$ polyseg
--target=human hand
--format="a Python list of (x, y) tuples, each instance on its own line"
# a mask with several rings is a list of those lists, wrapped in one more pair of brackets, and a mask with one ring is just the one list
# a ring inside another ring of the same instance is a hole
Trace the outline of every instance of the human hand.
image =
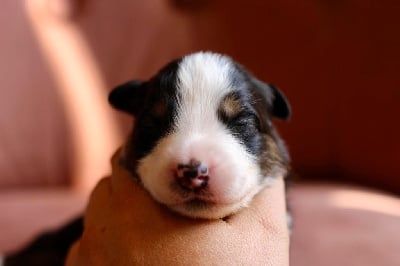
[(289, 235), (286, 223), (286, 215), (284, 185), (282, 179), (277, 179), (255, 197), (250, 206), (225, 219), (209, 220), (193, 219), (181, 216), (170, 211), (153, 200), (149, 194), (135, 183), (128, 172), (118, 164), (118, 155), (114, 155), (112, 160), (113, 170), (112, 176), (104, 179), (99, 183), (93, 192), (85, 216), (85, 228), (83, 236), (71, 249), (66, 266), (89, 265), (243, 265), (289, 265)]

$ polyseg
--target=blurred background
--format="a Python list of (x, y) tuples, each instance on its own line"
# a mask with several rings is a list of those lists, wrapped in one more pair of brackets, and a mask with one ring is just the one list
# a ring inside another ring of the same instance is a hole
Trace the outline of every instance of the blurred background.
[(291, 265), (399, 265), (400, 235), (400, 124), (400, 2), (393, 0), (309, 0), (305, 1), (163, 0), (2, 0), (0, 13), (0, 253), (12, 252), (20, 248), (40, 232), (55, 228), (82, 212), (89, 192), (96, 182), (110, 171), (108, 162), (111, 155), (123, 141), (132, 124), (129, 118), (114, 111), (107, 104), (107, 94), (114, 86), (131, 79), (147, 79), (168, 61), (191, 52), (209, 50), (226, 54), (240, 62), (262, 80), (280, 87), (292, 104), (293, 115), (290, 122), (277, 122), (278, 127), (290, 150), (294, 175), (297, 179), (289, 195), (294, 214), (295, 224), (292, 236)]

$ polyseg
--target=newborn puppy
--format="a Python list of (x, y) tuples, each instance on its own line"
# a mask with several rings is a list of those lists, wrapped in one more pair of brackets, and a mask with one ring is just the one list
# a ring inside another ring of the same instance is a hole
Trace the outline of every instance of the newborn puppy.
[(110, 94), (109, 101), (113, 107), (135, 116), (134, 128), (124, 148), (121, 162), (156, 200), (176, 212), (189, 217), (212, 219), (223, 218), (247, 206), (256, 193), (274, 179), (283, 177), (287, 174), (289, 155), (272, 122), (272, 118), (289, 119), (290, 109), (284, 95), (275, 88), (256, 79), (240, 65), (227, 56), (208, 52), (200, 52), (175, 60), (167, 65), (148, 81), (132, 81), (117, 87)]

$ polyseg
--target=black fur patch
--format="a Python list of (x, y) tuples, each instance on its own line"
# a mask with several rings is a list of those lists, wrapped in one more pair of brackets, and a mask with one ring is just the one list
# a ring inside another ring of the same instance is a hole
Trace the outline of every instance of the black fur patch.
[(142, 108), (135, 116), (135, 124), (129, 140), (126, 146), (126, 153), (129, 154), (129, 162), (126, 162), (127, 166), (130, 170), (134, 170), (138, 161), (150, 153), (160, 139), (165, 136), (171, 131), (173, 123), (173, 118), (176, 112), (177, 78), (177, 73), (180, 61), (181, 60), (175, 60), (159, 71), (159, 73), (143, 85), (141, 89), (146, 90), (146, 97), (142, 101)]

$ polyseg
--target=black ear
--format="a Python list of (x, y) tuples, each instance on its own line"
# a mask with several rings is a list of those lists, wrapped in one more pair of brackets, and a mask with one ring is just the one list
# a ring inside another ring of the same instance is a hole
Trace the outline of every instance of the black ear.
[(271, 86), (251, 76), (250, 81), (251, 85), (250, 88), (253, 98), (253, 105), (257, 113), (260, 123), (260, 132), (266, 133), (270, 130), (271, 122), (270, 117), (271, 115), (277, 118), (284, 120), (288, 120), (291, 115), (291, 111), (290, 106), (283, 93), (279, 91), (276, 87)]
[(273, 116), (274, 116), (281, 119), (286, 120), (290, 119), (291, 115), (291, 108), (289, 103), (284, 94), (277, 88), (271, 85), (269, 85), (269, 86), (272, 91), (273, 95), (272, 112)]
[(291, 110), (290, 105), (283, 93), (280, 90), (273, 86), (265, 83), (255, 78), (251, 78), (252, 88), (252, 93), (255, 100), (256, 110), (261, 113), (268, 111), (275, 117), (284, 120), (288, 120), (291, 115)]
[(146, 94), (146, 90), (144, 85), (145, 83), (141, 81), (134, 80), (123, 84), (118, 86), (111, 91), (108, 98), (109, 103), (116, 109), (135, 115), (142, 109)]

